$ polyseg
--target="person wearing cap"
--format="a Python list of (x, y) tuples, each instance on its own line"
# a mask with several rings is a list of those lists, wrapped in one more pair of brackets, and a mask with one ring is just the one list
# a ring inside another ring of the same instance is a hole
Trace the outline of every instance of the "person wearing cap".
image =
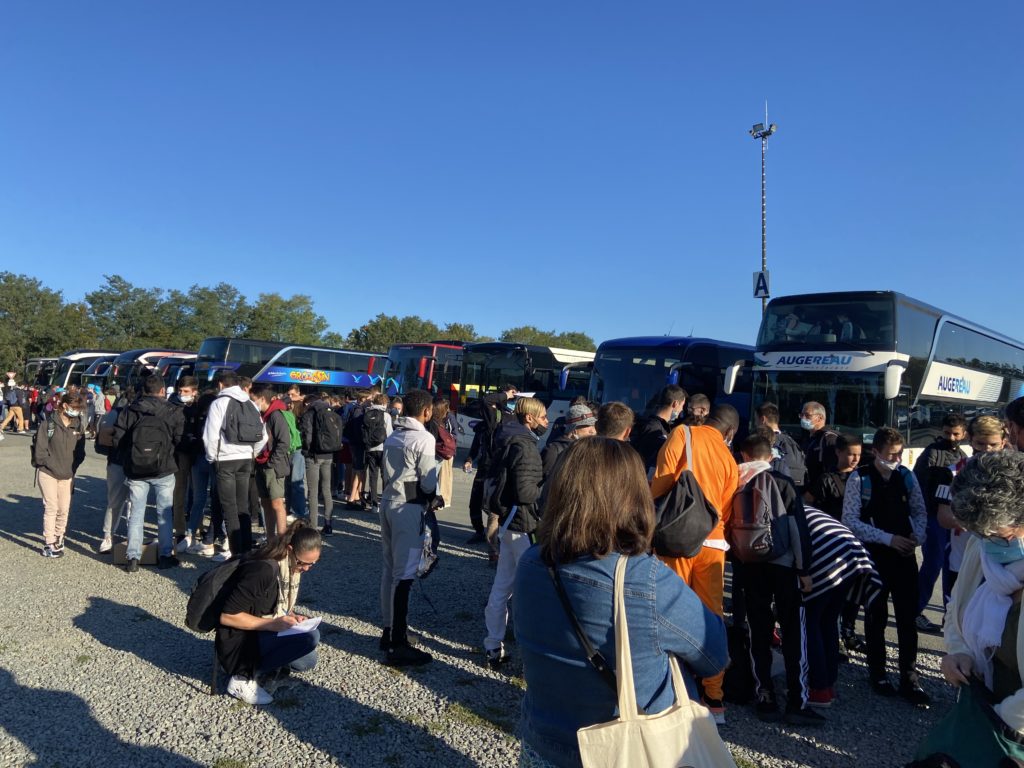
[(582, 404), (577, 404), (571, 406), (565, 418), (564, 425), (564, 434), (548, 442), (542, 453), (542, 462), (544, 482), (550, 477), (561, 455), (578, 439), (595, 435), (597, 419), (594, 413), (588, 405)]

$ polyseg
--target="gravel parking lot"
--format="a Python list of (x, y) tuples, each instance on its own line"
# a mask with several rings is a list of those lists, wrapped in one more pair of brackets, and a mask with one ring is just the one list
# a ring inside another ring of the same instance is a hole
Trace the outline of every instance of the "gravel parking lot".
[[(410, 619), (435, 662), (407, 673), (382, 666), (378, 649), (379, 528), (374, 515), (342, 511), (319, 564), (304, 578), (300, 603), (307, 613), (324, 617), (319, 667), (277, 692), (274, 704), (260, 709), (208, 692), (212, 663), (212, 635), (198, 636), (183, 626), (185, 604), (192, 584), (209, 562), (186, 557), (181, 568), (163, 571), (148, 567), (131, 576), (96, 553), (105, 493), (104, 462), (91, 451), (77, 481), (63, 560), (41, 558), (41, 503), (29, 463), (29, 437), (10, 435), (0, 445), (0, 580), (6, 593), (0, 609), (0, 766), (148, 766), (240, 768), (262, 766), (515, 766), (519, 751), (515, 731), (523, 684), (514, 660), (507, 676), (491, 672), (482, 665), (482, 614), (493, 573), (482, 550), (461, 545), (469, 533), (465, 511), (471, 477), (456, 471), (454, 507), (442, 513), (443, 558), (437, 572), (414, 588)], [(822, 767), (898, 766), (909, 760), (919, 739), (952, 702), (952, 693), (938, 675), (939, 640), (922, 636), (922, 683), (936, 703), (927, 711), (870, 695), (860, 658), (843, 667), (838, 688), (839, 703), (826, 712), (829, 724), (815, 730), (762, 724), (745, 708), (731, 707), (723, 733), (741, 766)]]

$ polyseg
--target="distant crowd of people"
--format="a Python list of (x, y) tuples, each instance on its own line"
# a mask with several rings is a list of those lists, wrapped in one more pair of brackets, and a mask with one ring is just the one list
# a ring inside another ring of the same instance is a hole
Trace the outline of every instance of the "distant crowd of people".
[[(877, 428), (870, 443), (828, 428), (826, 407), (811, 401), (801, 407), (802, 444), (781, 430), (778, 406), (762, 403), (745, 438), (736, 409), (667, 385), (639, 417), (623, 403), (590, 404), (580, 397), (553, 426), (544, 403), (507, 385), (481, 398), (482, 411), (464, 469), (476, 469), (469, 501), (470, 544), (487, 547), (496, 569), (480, 627), (486, 666), (501, 671), (511, 656), (506, 640), (510, 611), (527, 686), (521, 721), (524, 766), (579, 766), (578, 730), (612, 718), (616, 709), (613, 585), (623, 578), (637, 707), (658, 713), (674, 701), (672, 656), (680, 662), (687, 693), (725, 726), (727, 701), (751, 704), (759, 719), (812, 728), (833, 703), (842, 654), (865, 653), (870, 690), (924, 708), (932, 702), (917, 671), (918, 633), (943, 630), (923, 613), (941, 576), (947, 645), (942, 671), (954, 685), (982, 684), (978, 696), (1011, 730), (1024, 731), (1018, 626), (1024, 560), (1024, 397), (1009, 404), (1005, 418), (945, 416), (938, 436), (909, 469), (902, 464), (905, 437), (893, 427)], [(158, 376), (104, 404), (92, 429), (96, 451), (107, 458), (107, 500), (99, 551), (111, 551), (121, 519), (127, 520), (126, 571), (139, 571), (147, 500), (155, 496), (158, 567), (173, 568), (183, 552), (236, 565), (218, 627), (217, 648), (231, 694), (256, 705), (273, 700), (268, 688), (286, 672), (316, 664), (317, 631), (277, 633), (306, 623), (295, 610), (300, 576), (319, 561), (323, 537), (332, 534), (335, 499), (348, 509), (377, 512), (381, 528), (380, 648), (389, 666), (422, 665), (433, 658), (413, 640), (407, 624), (413, 583), (436, 569), (441, 540), (435, 512), (450, 504), (457, 429), (447, 401), (417, 389), (395, 399), (374, 391), (304, 395), (296, 386), (283, 395), (224, 370), (209, 390), (185, 376), (169, 399)], [(34, 434), (32, 452), (44, 505), (43, 555), (61, 557), (73, 483), (90, 429), (86, 393), (71, 389), (60, 396)], [(891, 680), (884, 642), (891, 600), (899, 651)], [(781, 649), (786, 689), (778, 692), (771, 675), (773, 646)], [(923, 747), (918, 766), (943, 764)], [(261, 520), (266, 540), (254, 542), (253, 515)], [(864, 639), (854, 630), (863, 611)]]

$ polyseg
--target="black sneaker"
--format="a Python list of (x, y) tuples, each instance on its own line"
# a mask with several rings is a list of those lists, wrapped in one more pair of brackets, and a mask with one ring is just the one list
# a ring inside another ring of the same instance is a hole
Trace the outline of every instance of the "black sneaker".
[[(383, 628), (379, 643), (379, 649), (386, 652), (391, 644), (391, 628)], [(411, 631), (407, 631), (406, 638), (406, 643), (414, 647), (420, 644), (421, 640), (419, 635)]]
[(393, 645), (388, 648), (386, 658), (384, 663), (389, 666), (397, 667), (408, 666), (418, 666), (428, 663), (433, 660), (430, 654), (413, 647), (408, 644), (402, 644), (398, 645)]
[(139, 570), (139, 558), (133, 558), (127, 561), (125, 568), (126, 572), (131, 573), (137, 573)]
[(842, 641), (844, 646), (848, 652), (864, 653), (866, 649), (866, 642), (853, 631), (848, 631), (844, 630), (842, 636)]
[(758, 700), (755, 705), (755, 711), (759, 720), (766, 722), (775, 722), (779, 720), (779, 708), (776, 698), (770, 694), (763, 692), (758, 694)]
[(172, 555), (165, 556), (161, 555), (158, 562), (158, 569), (164, 570), (176, 567), (180, 565), (180, 560), (176, 557)]
[(504, 649), (498, 649), (494, 650), (488, 650), (487, 653), (486, 663), (487, 667), (493, 670), (498, 670), (511, 659), (509, 655)]
[(327, 523), (321, 528), (320, 532), (321, 536), (325, 536), (333, 534), (333, 528), (331, 524)]
[(900, 697), (915, 706), (923, 708), (928, 708), (931, 703), (931, 698), (923, 689), (920, 684), (917, 673), (908, 673), (901, 676), (901, 681), (897, 692)]
[(915, 625), (918, 631), (930, 634), (941, 634), (942, 629), (941, 625), (931, 622), (924, 614), (920, 614), (915, 620)]
[(893, 697), (897, 695), (897, 691), (895, 687), (887, 678), (884, 677), (876, 680), (872, 680), (870, 684), (873, 692), (878, 695), (889, 698)]
[(794, 725), (815, 726), (824, 724), (828, 720), (820, 714), (810, 707), (804, 707), (800, 709), (791, 709), (787, 708), (784, 719), (787, 724)]

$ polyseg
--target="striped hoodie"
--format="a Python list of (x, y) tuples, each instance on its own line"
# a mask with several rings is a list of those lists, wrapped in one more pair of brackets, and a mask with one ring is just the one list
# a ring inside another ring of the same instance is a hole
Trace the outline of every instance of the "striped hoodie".
[(823, 511), (806, 505), (804, 509), (811, 540), (811, 560), (807, 573), (812, 579), (812, 590), (802, 595), (805, 603), (842, 584), (850, 582), (855, 589), (849, 598), (866, 607), (875, 601), (882, 589), (882, 584), (872, 561), (865, 547), (848, 528)]

